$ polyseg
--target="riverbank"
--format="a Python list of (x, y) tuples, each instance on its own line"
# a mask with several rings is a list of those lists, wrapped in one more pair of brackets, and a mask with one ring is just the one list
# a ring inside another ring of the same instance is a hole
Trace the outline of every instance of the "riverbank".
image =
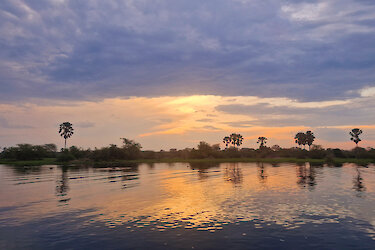
[(146, 163), (150, 164), (155, 163), (172, 163), (176, 162), (193, 163), (211, 163), (252, 162), (275, 163), (302, 163), (309, 162), (313, 164), (326, 164), (324, 163), (333, 164), (354, 163), (360, 165), (367, 165), (371, 163), (375, 163), (375, 159), (367, 159), (345, 158), (317, 159), (311, 159), (307, 158), (303, 159), (297, 158), (218, 158), (196, 159), (167, 158), (163, 159), (150, 159), (128, 160), (124, 160), (104, 161), (96, 162), (89, 160), (75, 160), (68, 162), (60, 162), (55, 158), (47, 158), (39, 160), (23, 161), (6, 160), (4, 159), (0, 160), (0, 164), (8, 165), (25, 166), (55, 165), (78, 166), (82, 165), (85, 166), (93, 166), (97, 167), (106, 166), (116, 166), (130, 164), (137, 164)]

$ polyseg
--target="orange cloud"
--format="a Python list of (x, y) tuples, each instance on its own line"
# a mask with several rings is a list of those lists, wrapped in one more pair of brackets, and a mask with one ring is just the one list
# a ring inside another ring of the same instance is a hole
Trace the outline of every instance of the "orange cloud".
[[(143, 97), (131, 97), (126, 99), (116, 98), (108, 99), (98, 102), (75, 102), (57, 103), (59, 102), (36, 104), (38, 101), (20, 106), (16, 105), (0, 105), (0, 116), (10, 124), (27, 125), (31, 128), (1, 128), (0, 135), (4, 146), (25, 142), (34, 143), (61, 143), (61, 139), (57, 133), (57, 127), (60, 122), (70, 121), (75, 125), (90, 123), (90, 126), (76, 127), (76, 134), (70, 139), (68, 143), (86, 147), (103, 146), (112, 143), (120, 143), (119, 137), (127, 137), (136, 139), (146, 148), (160, 149), (162, 147), (168, 148), (177, 146), (184, 147), (191, 147), (193, 142), (203, 140), (213, 143), (221, 142), (222, 137), (233, 132), (240, 133), (245, 137), (244, 146), (255, 147), (257, 136), (265, 136), (269, 138), (269, 144), (278, 144), (282, 146), (294, 146), (293, 136), (300, 131), (313, 130), (320, 127), (294, 126), (286, 126), (282, 127), (271, 124), (267, 127), (255, 125), (259, 117), (247, 114), (234, 114), (220, 111), (215, 108), (220, 105), (240, 104), (251, 105), (265, 103), (276, 106), (307, 107), (321, 109), (333, 106), (346, 104), (354, 100), (318, 102), (300, 102), (286, 98), (263, 98), (252, 96), (233, 96), (195, 95), (176, 97), (170, 96), (149, 98)], [(352, 125), (344, 124), (337, 126), (327, 126), (323, 128), (347, 129), (358, 127), (365, 129), (375, 129), (375, 125)], [(245, 126), (236, 126), (244, 121), (249, 124)], [(288, 115), (284, 114), (283, 118), (288, 119)], [(323, 143), (328, 145), (328, 142), (320, 141)], [(370, 141), (375, 139), (366, 138)]]

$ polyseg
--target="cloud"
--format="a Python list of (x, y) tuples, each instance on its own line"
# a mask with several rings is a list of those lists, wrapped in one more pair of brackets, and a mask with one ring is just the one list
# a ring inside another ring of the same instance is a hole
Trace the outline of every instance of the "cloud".
[(364, 97), (371, 97), (375, 96), (375, 87), (368, 87), (364, 88), (359, 91), (361, 96)]
[[(101, 147), (112, 143), (119, 144), (121, 137), (131, 138), (141, 143), (145, 149), (162, 149), (193, 147), (201, 140), (211, 143), (221, 142), (223, 137), (232, 133), (240, 133), (246, 138), (244, 147), (256, 147), (256, 137), (265, 136), (270, 139), (270, 144), (278, 144), (282, 146), (294, 146), (294, 135), (299, 131), (311, 130), (315, 132), (319, 143), (325, 146), (331, 143), (333, 147), (341, 146), (348, 138), (348, 131), (356, 126), (364, 130), (363, 146), (371, 146), (375, 140), (374, 109), (374, 101), (372, 97), (365, 97), (350, 99), (342, 101), (318, 102), (303, 102), (286, 98), (267, 98), (236, 96), (198, 96), (156, 97), (109, 98), (99, 102), (75, 101), (66, 101), (66, 104), (53, 101), (49, 104), (45, 101), (38, 105), (38, 100), (33, 103), (0, 105), (0, 122), (2, 141), (2, 146), (9, 146), (25, 142), (36, 144), (55, 143), (61, 145), (62, 141), (58, 133), (58, 124), (63, 121), (70, 121), (75, 129), (75, 134), (70, 140), (70, 145), (75, 145), (83, 147)], [(344, 146), (348, 148), (354, 146), (349, 144)]]
[(79, 122), (76, 124), (75, 125), (80, 128), (90, 128), (95, 127), (95, 123), (91, 122), (87, 122), (88, 121), (84, 122)]
[(35, 127), (28, 125), (21, 125), (10, 123), (6, 118), (2, 117), (0, 117), (0, 128), (13, 129), (31, 129)]
[(203, 129), (212, 130), (216, 131), (219, 130), (220, 130), (220, 129), (214, 126), (208, 125), (204, 126), (203, 125)]
[(213, 119), (203, 118), (205, 119), (200, 119), (196, 121), (198, 122), (213, 122)]
[(367, 98), (351, 99), (339, 104), (332, 103), (331, 105), (315, 106), (310, 103), (287, 103), (287, 105), (281, 103), (277, 104), (267, 103), (256, 103), (248, 105), (240, 104), (225, 104), (216, 106), (215, 110), (229, 114), (245, 115), (254, 119), (246, 122), (236, 123), (231, 123), (232, 125), (249, 126), (305, 126), (309, 127), (332, 126), (338, 126), (356, 124), (369, 125), (373, 125), (375, 120), (375, 101), (370, 97)]
[[(179, 145), (199, 141), (199, 136), (213, 138), (231, 131), (238, 131), (254, 138), (264, 130), (272, 136), (277, 136), (280, 131), (294, 133), (294, 129), (374, 125), (375, 33), (375, 2), (370, 0), (209, 0), (205, 1), (145, 0), (104, 1), (96, 0), (70, 0), (48, 1), (2, 0), (0, 4), (0, 107), (2, 133), (15, 133), (5, 141), (10, 144), (23, 139), (42, 141), (48, 129), (50, 138), (56, 135), (56, 122), (70, 120), (86, 137), (77, 140), (83, 144), (110, 143), (113, 138), (124, 137), (141, 138), (153, 148), (158, 148), (160, 143), (155, 138), (163, 140), (167, 137), (179, 138)], [(33, 134), (20, 130), (33, 127)], [(108, 126), (114, 127), (109, 134)], [(17, 135), (12, 129), (18, 128)]]
[(0, 3), (0, 94), (1, 102), (23, 101), (35, 98), (70, 100), (97, 100), (122, 96), (171, 96), (201, 94), (236, 96), (286, 97), (302, 100), (325, 100), (340, 99), (358, 96), (358, 90), (368, 86), (375, 76), (375, 5), (373, 1), (338, 0), (322, 1), (243, 1), (233, 0), (185, 1), (163, 0), (153, 1), (141, 0), (137, 1), (91, 0), (87, 1), (5, 0)]

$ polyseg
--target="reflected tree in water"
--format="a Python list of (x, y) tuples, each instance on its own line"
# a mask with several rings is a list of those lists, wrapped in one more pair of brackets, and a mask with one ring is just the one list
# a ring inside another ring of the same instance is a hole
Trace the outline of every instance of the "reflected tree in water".
[(366, 189), (366, 188), (363, 182), (363, 177), (362, 179), (361, 173), (358, 166), (357, 168), (356, 166), (356, 174), (353, 179), (353, 189), (358, 192), (358, 196), (361, 196), (361, 193), (365, 191)]
[(257, 163), (258, 171), (258, 175), (260, 183), (265, 184), (267, 180), (268, 175), (267, 175), (265, 171), (265, 167), (263, 162), (259, 162)]
[(23, 176), (24, 175), (33, 175), (42, 173), (42, 170), (41, 166), (23, 166), (23, 167), (11, 165), (3, 165), (8, 168), (11, 168), (15, 175), (19, 175)]
[(146, 164), (150, 170), (154, 169), (155, 167), (155, 163), (146, 163)]
[(316, 180), (316, 170), (314, 166), (312, 166), (308, 163), (305, 164), (297, 167), (297, 184), (302, 187), (304, 188), (308, 186), (309, 190), (313, 190), (316, 185), (317, 185)]
[(60, 199), (59, 202), (67, 202), (71, 199), (70, 198), (66, 198), (69, 188), (68, 183), (68, 168), (66, 167), (61, 167), (61, 176), (60, 180), (57, 181), (56, 192), (56, 196)]
[(242, 183), (243, 179), (242, 169), (236, 163), (232, 163), (226, 168), (224, 174), (224, 178), (225, 180), (233, 183), (234, 184), (238, 184)]
[(280, 167), (280, 164), (278, 163), (271, 163), (272, 167)]
[(109, 183), (116, 183), (121, 182), (121, 185), (122, 189), (133, 187), (139, 185), (139, 182), (136, 181), (139, 180), (139, 165), (135, 163), (128, 166), (119, 167), (115, 167), (101, 168), (94, 170), (99, 172), (103, 172), (107, 174), (107, 178)]
[(206, 169), (201, 169), (199, 170), (198, 171), (198, 176), (199, 180), (203, 180), (208, 178), (209, 176), (208, 172), (209, 173)]
[(219, 163), (207, 162), (191, 162), (190, 164), (190, 168), (193, 170), (198, 170), (198, 177), (200, 180), (205, 179), (207, 179), (209, 176), (209, 172), (208, 170), (212, 168), (219, 168), (220, 164)]

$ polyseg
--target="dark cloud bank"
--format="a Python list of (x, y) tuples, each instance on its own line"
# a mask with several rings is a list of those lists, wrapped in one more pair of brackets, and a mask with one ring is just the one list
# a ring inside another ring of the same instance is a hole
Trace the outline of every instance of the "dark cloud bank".
[(97, 1), (49, 1), (45, 0), (25, 1), (1, 0), (0, 5), (0, 97), (3, 102), (35, 98), (68, 99), (83, 100), (120, 96), (147, 96), (200, 94), (274, 96), (283, 96), (303, 100), (322, 100), (348, 98), (358, 95), (357, 90), (375, 84), (375, 1), (341, 0), (317, 1), (241, 0), (177, 1), (173, 0)]

